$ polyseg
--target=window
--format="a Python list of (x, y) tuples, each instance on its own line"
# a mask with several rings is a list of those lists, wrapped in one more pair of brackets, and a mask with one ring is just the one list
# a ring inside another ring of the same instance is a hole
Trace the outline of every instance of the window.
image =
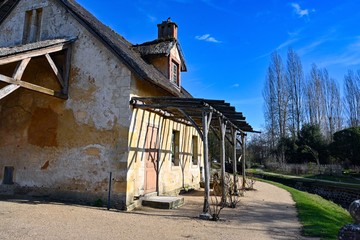
[(179, 166), (180, 161), (179, 154), (179, 148), (180, 136), (180, 132), (175, 130), (173, 130), (172, 137), (171, 151), (172, 155), (171, 157), (172, 163), (175, 166)]
[(198, 163), (198, 138), (197, 136), (193, 136), (192, 139), (192, 161), (193, 165), (197, 165)]
[(171, 64), (171, 74), (170, 78), (171, 82), (177, 85), (179, 85), (179, 64), (174, 61), (172, 61)]
[(38, 41), (40, 40), (40, 35), (42, 16), (42, 8), (26, 11), (25, 16), (24, 30), (23, 37), (23, 42), (24, 44)]

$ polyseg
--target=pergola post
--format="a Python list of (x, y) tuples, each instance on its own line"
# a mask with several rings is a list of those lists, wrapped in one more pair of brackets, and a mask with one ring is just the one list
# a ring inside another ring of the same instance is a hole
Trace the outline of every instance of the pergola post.
[(246, 175), (245, 171), (246, 167), (245, 160), (246, 160), (245, 153), (245, 147), (246, 149), (245, 140), (245, 134), (241, 134), (242, 144), (242, 176), (243, 180), (242, 187), (244, 190), (246, 186)]
[(210, 169), (208, 155), (208, 140), (209, 126), (211, 122), (212, 116), (212, 112), (203, 111), (202, 114), (203, 137), (203, 145), (204, 161), (205, 187), (204, 199), (203, 212), (200, 216), (201, 219), (205, 219), (207, 220), (211, 218), (209, 211), (210, 188)]
[(221, 117), (219, 117), (220, 130), (221, 136), (221, 146), (220, 150), (221, 154), (221, 182), (222, 196), (221, 201), (223, 207), (226, 203), (226, 194), (225, 175), (225, 153), (226, 155), (225, 148), (225, 140), (226, 128), (227, 122)]
[(237, 183), (237, 169), (236, 152), (236, 148), (237, 142), (236, 140), (237, 136), (237, 132), (235, 128), (233, 126), (231, 129), (233, 147), (233, 172), (234, 190), (234, 194), (236, 195), (238, 194)]

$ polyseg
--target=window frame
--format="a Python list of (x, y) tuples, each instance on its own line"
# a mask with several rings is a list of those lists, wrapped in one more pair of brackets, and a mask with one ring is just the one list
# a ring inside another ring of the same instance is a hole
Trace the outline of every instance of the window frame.
[(176, 61), (173, 58), (170, 62), (170, 82), (178, 86), (180, 85), (180, 64)]
[(23, 40), (22, 38), (23, 44), (24, 44), (36, 42), (40, 40), (41, 32), (43, 10), (43, 9), (44, 8), (35, 8), (37, 9), (32, 9), (25, 12), (25, 16), (23, 34)]
[(172, 166), (176, 166), (174, 167), (180, 166), (180, 131), (174, 129), (172, 132), (171, 143), (171, 160)]
[(194, 135), (192, 137), (191, 151), (192, 155), (192, 164), (195, 166), (197, 166), (199, 161), (198, 159), (199, 157), (199, 151), (198, 136)]

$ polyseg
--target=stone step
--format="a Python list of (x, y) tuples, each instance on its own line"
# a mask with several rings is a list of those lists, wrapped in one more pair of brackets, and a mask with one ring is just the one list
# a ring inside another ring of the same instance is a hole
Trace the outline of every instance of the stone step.
[(163, 209), (173, 209), (178, 207), (184, 204), (184, 199), (183, 197), (179, 197), (161, 196), (154, 196), (142, 200), (142, 206), (150, 207), (154, 208)]

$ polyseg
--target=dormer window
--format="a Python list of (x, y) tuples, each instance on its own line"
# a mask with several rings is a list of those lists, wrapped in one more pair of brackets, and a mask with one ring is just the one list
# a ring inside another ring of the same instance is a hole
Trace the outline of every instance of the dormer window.
[(40, 35), (42, 16), (42, 8), (26, 11), (25, 16), (24, 30), (23, 37), (23, 44), (35, 42), (40, 40)]
[(179, 86), (179, 64), (176, 62), (172, 60), (171, 63), (171, 70), (170, 81), (178, 86)]

